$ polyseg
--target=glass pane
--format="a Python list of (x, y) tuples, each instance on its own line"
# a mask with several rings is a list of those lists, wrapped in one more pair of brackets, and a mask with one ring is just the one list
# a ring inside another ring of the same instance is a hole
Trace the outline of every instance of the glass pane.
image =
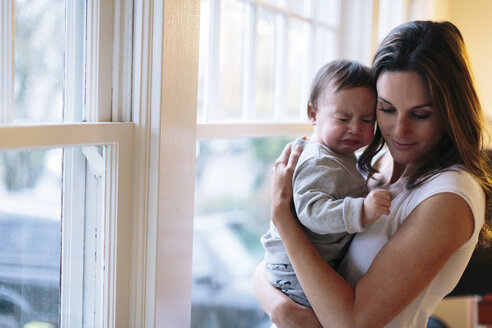
[(64, 57), (65, 5), (64, 0), (15, 0), (15, 82), (14, 87), (15, 99), (14, 120), (41, 121), (63, 121), (63, 91)]
[(61, 193), (62, 149), (15, 151), (0, 152), (0, 170), (1, 174), (0, 187), (0, 259), (0, 327), (21, 327), (30, 322), (43, 322), (48, 327), (58, 327), (60, 283)]
[(296, 0), (265, 0), (265, 2), (267, 2), (273, 5), (274, 6), (279, 7), (296, 14), (302, 16), (306, 18), (309, 18), (311, 14), (311, 0), (300, 0), (302, 1)]
[(284, 0), (265, 0), (266, 3), (269, 3), (275, 6), (281, 7), (284, 6)]
[(279, 54), (277, 53), (278, 29), (279, 22), (282, 18), (280, 14), (267, 10), (261, 8), (257, 25), (256, 75), (256, 81), (255, 86), (256, 90), (255, 109), (254, 115), (251, 115), (256, 119), (269, 119), (273, 118), (274, 109), (275, 83), (275, 67)]
[(340, 8), (340, 0), (315, 0), (314, 18), (319, 21), (326, 24), (333, 26), (339, 26)]
[(32, 327), (55, 328), (62, 324), (67, 327), (96, 327), (102, 304), (101, 283), (104, 265), (102, 232), (103, 228), (104, 160), (104, 146), (56, 149), (0, 152), (0, 327), (5, 328)]
[(322, 66), (328, 62), (337, 58), (338, 48), (336, 33), (333, 29), (326, 28), (319, 26), (315, 28), (314, 51), (316, 55), (311, 76), (314, 76), (315, 72)]
[(197, 166), (193, 258), (192, 315), (192, 327), (207, 327), (268, 328), (272, 325), (255, 298), (251, 282), (254, 268), (263, 259), (264, 251), (259, 241), (260, 237), (268, 228), (270, 208), (270, 169), (286, 143), (295, 137), (276, 138), (218, 139), (199, 142), (197, 146)]
[(219, 76), (218, 87), (216, 91), (218, 101), (218, 105), (215, 110), (208, 115), (208, 120), (216, 120), (220, 119), (225, 120), (235, 119), (236, 120), (241, 118), (241, 110), (243, 86), (243, 69), (246, 52), (245, 47), (246, 34), (248, 23), (248, 10), (249, 6), (242, 2), (235, 0), (223, 0), (221, 4), (220, 31), (219, 62)]
[(378, 36), (378, 42), (382, 40), (392, 29), (405, 21), (406, 6), (406, 2), (402, 0), (381, 0), (379, 6)]
[(297, 0), (283, 0), (285, 8), (295, 13), (304, 17), (310, 17), (311, 9), (311, 0), (305, 0), (301, 1)]
[(287, 112), (282, 117), (289, 119), (303, 119), (307, 120), (306, 110), (307, 106), (307, 91), (309, 87), (309, 83), (307, 77), (308, 72), (309, 44), (309, 23), (293, 18), (288, 21), (287, 61), (286, 97), (287, 99)]

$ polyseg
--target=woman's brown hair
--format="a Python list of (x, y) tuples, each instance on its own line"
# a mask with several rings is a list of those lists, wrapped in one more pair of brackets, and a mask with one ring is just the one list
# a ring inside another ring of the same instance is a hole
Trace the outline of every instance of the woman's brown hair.
[[(481, 245), (489, 244), (492, 237), (490, 233), (492, 210), (492, 162), (486, 151), (483, 138), (485, 133), (484, 120), (481, 106), (476, 92), (462, 35), (456, 26), (449, 22), (415, 21), (402, 24), (391, 31), (378, 48), (372, 64), (372, 77), (375, 82), (383, 72), (411, 71), (417, 73), (424, 79), (433, 101), (433, 106), (441, 116), (444, 133), (440, 141), (430, 153), (427, 162), (409, 177), (407, 188), (412, 189), (426, 182), (437, 173), (456, 164), (461, 164), (478, 179), (484, 190), (486, 197), (486, 212), (485, 223), (480, 236)], [(359, 167), (371, 176), (375, 171), (371, 165), (373, 156), (384, 146), (384, 140), (378, 127), (374, 139), (367, 147), (359, 159)]]

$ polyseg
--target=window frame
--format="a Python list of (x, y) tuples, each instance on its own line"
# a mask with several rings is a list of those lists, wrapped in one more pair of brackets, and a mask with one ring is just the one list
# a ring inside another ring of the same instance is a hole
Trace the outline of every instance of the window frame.
[[(130, 238), (131, 206), (131, 195), (127, 190), (131, 189), (132, 179), (132, 165), (131, 156), (133, 144), (133, 123), (81, 123), (79, 124), (19, 124), (0, 127), (0, 150), (6, 150), (33, 149), (103, 145), (108, 149), (105, 160), (106, 174), (106, 185), (104, 195), (104, 247), (105, 269), (102, 276), (102, 284), (104, 288), (102, 301), (105, 306), (98, 314), (101, 319), (101, 324), (106, 327), (117, 327), (124, 326), (128, 319), (129, 298), (125, 296), (130, 279), (130, 259), (127, 254), (131, 251), (127, 242)], [(61, 314), (62, 327), (68, 327), (69, 320)], [(72, 267), (68, 258), (62, 265), (62, 270)], [(61, 300), (66, 300), (67, 296), (62, 295)]]
[[(66, 117), (63, 123), (23, 123), (12, 121), (13, 101), (14, 59), (13, 18), (15, 14), (14, 0), (7, 0), (0, 3), (0, 17), (2, 21), (0, 68), (5, 73), (0, 80), (0, 94), (2, 98), (1, 121), (9, 124), (0, 126), (0, 150), (40, 149), (64, 147), (80, 147), (105, 146), (104, 163), (105, 178), (103, 182), (102, 223), (101, 229), (102, 243), (97, 246), (103, 260), (97, 263), (98, 277), (94, 318), (96, 326), (113, 327), (126, 327), (130, 321), (130, 298), (132, 246), (133, 200), (132, 188), (134, 175), (133, 166), (134, 123), (103, 123), (99, 121), (111, 121), (112, 118), (130, 120), (131, 110), (131, 92), (126, 92), (131, 83), (131, 57), (133, 46), (131, 36), (133, 25), (132, 12), (133, 0), (90, 1), (80, 0), (67, 1), (66, 20), (68, 39), (65, 67), (65, 106), (75, 107), (78, 99), (85, 97), (86, 119), (97, 123), (69, 123), (81, 119), (81, 107)], [(71, 260), (72, 245), (65, 244), (62, 250), (61, 296), (62, 309), (60, 313), (61, 327), (80, 326), (80, 300), (74, 300), (74, 296), (81, 298), (80, 288), (71, 284), (74, 275), (80, 275), (77, 269), (80, 265)], [(66, 219), (62, 239), (67, 243), (78, 232), (67, 215), (77, 212), (85, 198), (72, 189), (64, 193), (63, 215)], [(80, 50), (80, 39), (87, 41), (84, 56), (86, 71), (83, 85), (73, 82), (72, 77), (78, 74), (74, 57)], [(74, 18), (84, 7), (88, 10), (87, 29), (82, 31)], [(73, 181), (63, 187), (76, 185), (69, 160), (64, 169), (64, 182)], [(112, 101), (112, 93), (118, 95), (118, 101)]]

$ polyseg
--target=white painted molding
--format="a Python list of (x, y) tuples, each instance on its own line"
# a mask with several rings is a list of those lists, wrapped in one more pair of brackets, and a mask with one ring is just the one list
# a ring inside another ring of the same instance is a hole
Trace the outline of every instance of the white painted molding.
[(133, 131), (134, 123), (83, 123), (61, 124), (32, 124), (0, 125), (0, 150), (15, 149), (23, 149), (27, 148), (31, 149), (86, 145), (100, 145), (118, 142), (124, 142), (132, 145)]
[(157, 327), (190, 327), (191, 310), (192, 255), (196, 146), (197, 91), (198, 79), (199, 30), (200, 14), (200, 0), (164, 0), (162, 26), (163, 36), (162, 57), (162, 95), (160, 101), (161, 114), (160, 120), (158, 193), (157, 255), (155, 293), (155, 322)]
[(84, 261), (80, 259), (80, 254), (84, 253), (84, 234), (80, 233), (80, 227), (84, 227), (85, 213), (85, 193), (86, 175), (79, 172), (85, 172), (85, 161), (82, 153), (79, 149), (70, 147), (63, 150), (63, 195), (62, 218), (70, 218), (70, 220), (64, 220), (61, 238), (62, 242), (61, 254), (60, 315), (60, 327), (82, 327), (83, 323), (84, 267)]
[(102, 121), (107, 122), (111, 121), (112, 116), (111, 111), (111, 94), (112, 70), (113, 24), (114, 18), (113, 5), (113, 1), (95, 0), (87, 1), (86, 59), (85, 100), (85, 120), (91, 122)]
[(157, 215), (158, 200), (159, 150), (161, 85), (162, 69), (162, 27), (163, 1), (139, 0), (134, 3), (134, 22), (132, 98), (132, 120), (135, 124), (135, 132), (134, 136), (135, 154), (133, 198), (132, 249), (132, 276), (130, 288), (130, 318), (129, 327), (141, 328), (155, 328), (155, 294), (157, 233), (158, 213)]
[(227, 123), (199, 123), (197, 126), (197, 140), (216, 138), (251, 137), (261, 137), (274, 136), (293, 135), (306, 136), (312, 134), (312, 125), (308, 123)]
[(196, 138), (195, 140), (198, 70), (199, 0), (186, 1), (172, 0), (139, 0), (134, 3), (134, 31), (132, 119), (135, 124), (135, 170), (132, 245), (132, 266), (130, 318), (130, 327), (185, 327), (190, 325), (191, 291), (191, 258)]
[(132, 62), (133, 40), (133, 0), (120, 0), (114, 2), (114, 25), (113, 48), (113, 54), (112, 99), (112, 122), (127, 122), (131, 121), (132, 91)]
[(14, 18), (14, 0), (2, 0), (0, 3), (0, 122), (11, 122), (13, 117), (14, 99)]

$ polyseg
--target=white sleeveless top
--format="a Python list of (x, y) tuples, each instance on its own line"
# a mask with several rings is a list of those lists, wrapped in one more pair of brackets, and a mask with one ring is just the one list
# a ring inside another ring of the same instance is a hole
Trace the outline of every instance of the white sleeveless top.
[(457, 284), (468, 262), (477, 243), (479, 234), (484, 223), (485, 209), (485, 194), (476, 178), (459, 166), (453, 166), (451, 169), (440, 173), (424, 185), (409, 191), (403, 187), (403, 191), (392, 199), (390, 215), (384, 215), (378, 220), (368, 225), (366, 231), (356, 234), (351, 244), (348, 252), (339, 269), (340, 274), (351, 284), (355, 285), (367, 271), (374, 258), (379, 251), (397, 230), (413, 209), (423, 201), (433, 195), (444, 192), (454, 193), (462, 197), (469, 205), (474, 216), (475, 228), (472, 236), (450, 259), (426, 289), (393, 320), (386, 327), (426, 327), (428, 318), (439, 303)]

